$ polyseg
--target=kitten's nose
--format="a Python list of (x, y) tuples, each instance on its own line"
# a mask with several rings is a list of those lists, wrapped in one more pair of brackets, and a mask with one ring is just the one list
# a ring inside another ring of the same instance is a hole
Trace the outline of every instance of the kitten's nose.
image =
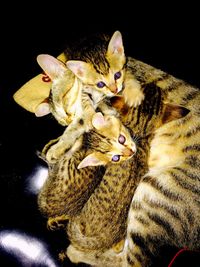
[(130, 157), (131, 156), (135, 153), (132, 149), (125, 147), (123, 151), (124, 156)]
[(118, 89), (115, 83), (111, 84), (110, 84), (109, 88), (112, 93), (117, 94), (118, 90)]

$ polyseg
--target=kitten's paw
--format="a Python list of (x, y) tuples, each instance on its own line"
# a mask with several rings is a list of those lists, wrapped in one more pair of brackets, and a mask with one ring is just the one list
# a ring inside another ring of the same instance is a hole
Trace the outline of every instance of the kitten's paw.
[(133, 81), (127, 83), (122, 93), (122, 94), (124, 97), (125, 103), (130, 107), (135, 107), (139, 106), (144, 99), (144, 93), (143, 93), (139, 84)]
[(62, 215), (54, 218), (49, 218), (47, 222), (47, 226), (48, 230), (54, 231), (62, 228), (66, 228), (64, 227), (66, 226), (68, 222), (68, 217), (66, 215)]
[(43, 151), (39, 154), (43, 157), (45, 157), (45, 156), (50, 148), (54, 145), (53, 144), (57, 143), (59, 141), (60, 137), (58, 137), (58, 138), (51, 140), (46, 144), (42, 150)]
[(63, 251), (59, 253), (58, 257), (61, 262), (65, 262), (63, 261), (65, 260), (67, 256), (65, 252), (66, 251)]
[(60, 142), (54, 145), (47, 151), (46, 155), (46, 159), (48, 163), (52, 163), (52, 164), (57, 162), (65, 153), (65, 152), (69, 150), (70, 148), (65, 142), (61, 141), (58, 141)]

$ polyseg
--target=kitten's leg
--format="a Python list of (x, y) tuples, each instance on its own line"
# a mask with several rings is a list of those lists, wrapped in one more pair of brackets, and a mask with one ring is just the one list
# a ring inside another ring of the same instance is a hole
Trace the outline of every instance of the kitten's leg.
[(83, 116), (78, 118), (70, 123), (57, 143), (57, 144), (53, 145), (48, 151), (46, 155), (46, 158), (49, 163), (55, 163), (65, 152), (69, 150), (78, 138), (85, 132), (89, 131), (92, 127), (92, 118), (95, 113), (95, 109), (94, 108), (93, 103), (88, 94), (84, 93), (82, 95), (82, 103), (81, 103), (83, 107)]
[(136, 80), (131, 72), (127, 69), (127, 70), (124, 83), (124, 88), (122, 92), (122, 94), (124, 97), (126, 104), (131, 107), (133, 106), (135, 107), (139, 105), (140, 105), (144, 98), (144, 94), (141, 87), (140, 83)]
[(58, 137), (58, 138), (50, 140), (44, 147), (42, 150), (41, 155), (42, 156), (44, 156), (44, 158), (47, 152), (53, 144), (57, 143), (59, 141), (60, 137)]
[(50, 163), (55, 163), (64, 153), (68, 153), (68, 151), (70, 156), (71, 149), (69, 152), (69, 150), (72, 146), (74, 143), (76, 146), (76, 141), (85, 131), (85, 127), (83, 123), (82, 125), (82, 119), (80, 119), (76, 121), (71, 123), (66, 129), (61, 137), (60, 137), (58, 142), (54, 145), (50, 147), (46, 154), (46, 160)]

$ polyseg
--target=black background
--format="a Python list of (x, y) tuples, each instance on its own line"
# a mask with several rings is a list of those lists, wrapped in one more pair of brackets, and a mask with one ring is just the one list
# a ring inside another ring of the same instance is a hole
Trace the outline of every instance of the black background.
[[(133, 1), (110, 2), (94, 1), (90, 3), (69, 2), (39, 3), (27, 2), (22, 4), (7, 2), (0, 10), (0, 122), (1, 127), (0, 134), (0, 234), (5, 230), (11, 231), (15, 230), (40, 239), (46, 244), (49, 252), (55, 259), (59, 250), (66, 241), (62, 234), (49, 232), (46, 229), (46, 223), (38, 211), (36, 201), (36, 195), (29, 190), (28, 179), (37, 166), (44, 165), (36, 156), (36, 151), (42, 148), (50, 139), (58, 136), (62, 129), (52, 117), (37, 118), (32, 114), (26, 111), (15, 103), (12, 96), (22, 85), (41, 71), (36, 61), (36, 56), (41, 53), (47, 53), (56, 56), (64, 49), (66, 43), (76, 36), (102, 31), (112, 33), (116, 30), (120, 30), (123, 36), (126, 54), (136, 58), (163, 70), (194, 85), (200, 87), (199, 70), (199, 49), (200, 45), (199, 36), (199, 20), (198, 7), (191, 1), (187, 3), (179, 2), (173, 3), (161, 1), (157, 4), (143, 1), (139, 2)], [(44, 266), (38, 263), (21, 263), (19, 259), (6, 252), (0, 240), (0, 266)], [(163, 256), (162, 267), (167, 266), (172, 258)], [(193, 266), (197, 260), (191, 257), (188, 262), (194, 261)], [(180, 266), (187, 266), (185, 260)]]

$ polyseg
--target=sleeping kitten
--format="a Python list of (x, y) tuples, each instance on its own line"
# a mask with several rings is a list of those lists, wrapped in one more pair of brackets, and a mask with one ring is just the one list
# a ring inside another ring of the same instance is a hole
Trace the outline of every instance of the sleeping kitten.
[(52, 229), (63, 220), (65, 221), (79, 213), (81, 209), (99, 182), (104, 172), (103, 168), (86, 167), (89, 166), (96, 166), (105, 165), (111, 162), (118, 165), (118, 164), (131, 158), (136, 153), (136, 145), (127, 128), (123, 126), (119, 119), (113, 116), (106, 115), (104, 116), (100, 113), (96, 113), (93, 117), (92, 122), (94, 129), (85, 134), (77, 140), (76, 144), (72, 148), (73, 152), (71, 150), (64, 154), (56, 164), (49, 166), (49, 177), (39, 193), (38, 201), (39, 209), (48, 219), (48, 227)]

